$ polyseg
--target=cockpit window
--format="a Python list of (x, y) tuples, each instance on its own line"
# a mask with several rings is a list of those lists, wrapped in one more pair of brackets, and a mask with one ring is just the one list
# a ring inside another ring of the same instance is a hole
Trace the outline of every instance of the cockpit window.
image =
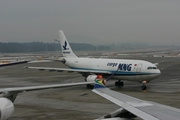
[(152, 69), (152, 67), (148, 67), (147, 69)]
[(153, 69), (157, 69), (157, 67), (153, 67)]
[(146, 69), (157, 69), (157, 67), (149, 67)]

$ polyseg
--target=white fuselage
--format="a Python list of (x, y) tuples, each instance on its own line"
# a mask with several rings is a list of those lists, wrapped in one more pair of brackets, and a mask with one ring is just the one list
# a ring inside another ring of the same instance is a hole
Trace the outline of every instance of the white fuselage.
[(159, 76), (161, 72), (159, 71), (161, 70), (157, 69), (156, 65), (146, 61), (141, 60), (137, 60), (119, 59), (109, 59), (85, 58), (67, 58), (67, 57), (65, 58), (66, 62), (65, 64), (71, 68), (76, 69), (88, 70), (92, 70), (107, 71), (111, 73), (111, 74), (106, 74), (109, 76), (114, 73), (115, 72), (116, 72), (114, 76), (113, 77), (114, 79), (125, 80), (133, 81), (137, 81), (141, 82), (145, 80), (145, 81), (149, 82), (150, 80), (154, 79)]

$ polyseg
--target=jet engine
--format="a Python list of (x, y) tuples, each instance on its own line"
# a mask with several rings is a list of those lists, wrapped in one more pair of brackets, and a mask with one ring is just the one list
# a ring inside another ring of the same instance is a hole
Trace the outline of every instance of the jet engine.
[(94, 82), (97, 76), (98, 75), (90, 75), (84, 79), (88, 82)]
[[(87, 82), (94, 82), (97, 76), (98, 75), (90, 75), (86, 77), (85, 80)], [(86, 86), (89, 90), (89, 88), (92, 89), (94, 88), (94, 85), (88, 84)]]
[(136, 116), (127, 111), (122, 108), (120, 108), (106, 115), (102, 116), (99, 120), (131, 120), (136, 117)]
[(6, 120), (10, 118), (14, 111), (14, 105), (9, 99), (5, 98), (0, 98), (0, 120)]
[(61, 61), (64, 65), (66, 63), (66, 59), (63, 58)]
[(102, 119), (94, 119), (97, 120), (132, 120), (134, 119), (124, 118), (114, 117), (116, 118), (112, 118)]

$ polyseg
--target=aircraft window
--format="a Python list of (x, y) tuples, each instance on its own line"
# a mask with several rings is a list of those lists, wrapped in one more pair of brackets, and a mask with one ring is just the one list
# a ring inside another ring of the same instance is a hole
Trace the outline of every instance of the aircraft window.
[(157, 69), (157, 67), (149, 67), (146, 69)]
[(148, 67), (147, 69), (154, 69), (152, 67)]
[(153, 67), (153, 69), (157, 69), (157, 67)]

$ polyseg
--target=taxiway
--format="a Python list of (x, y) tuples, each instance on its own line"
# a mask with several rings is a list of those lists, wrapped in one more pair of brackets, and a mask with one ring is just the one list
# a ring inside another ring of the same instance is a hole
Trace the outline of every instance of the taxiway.
[[(37, 91), (24, 93), (19, 94), (15, 102), (15, 111), (13, 115), (9, 120), (75, 120), (90, 120), (95, 119), (103, 115), (118, 109), (118, 106), (117, 106), (92, 92), (84, 86), (77, 86), (73, 87), (70, 87)], [(107, 84), (111, 89), (145, 100), (157, 102), (163, 104), (169, 105), (175, 107), (180, 108), (179, 102), (180, 98), (179, 94), (180, 92), (180, 57), (145, 57), (137, 56), (129, 57), (128, 55), (128, 59), (140, 59), (149, 61), (153, 63), (159, 63), (158, 67), (159, 67), (162, 73), (160, 77), (147, 84), (147, 90), (142, 92), (140, 88), (141, 84), (139, 83), (129, 82), (125, 82), (125, 86), (122, 88), (118, 88), (113, 85), (115, 81), (111, 81)], [(0, 68), (0, 87), (3, 88), (8, 87), (41, 85), (50, 84), (76, 82), (80, 82), (85, 81), (83, 77), (77, 73), (55, 72), (41, 71), (30, 69), (25, 68), (24, 66), (38, 66), (61, 67), (66, 67), (65, 65), (59, 62), (50, 62), (46, 63), (41, 63), (25, 64)], [(127, 56), (123, 57), (126, 58)]]

